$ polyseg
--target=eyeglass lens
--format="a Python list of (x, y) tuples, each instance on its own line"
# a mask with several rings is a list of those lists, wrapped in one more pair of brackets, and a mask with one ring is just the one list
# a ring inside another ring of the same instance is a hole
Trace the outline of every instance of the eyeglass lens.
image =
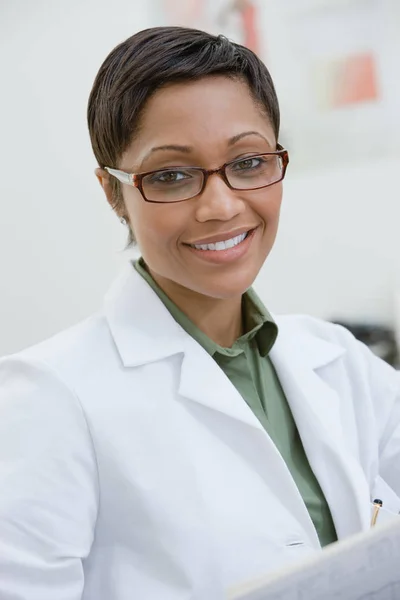
[[(176, 202), (191, 198), (199, 194), (203, 186), (204, 174), (201, 170), (190, 168), (172, 168), (168, 170), (161, 170), (145, 176), (142, 181), (143, 191), (148, 200), (160, 202)], [(229, 164), (225, 171), (227, 179), (232, 188), (239, 190), (249, 190), (268, 186), (282, 179), (282, 160), (280, 156), (274, 155), (261, 155), (241, 159)]]

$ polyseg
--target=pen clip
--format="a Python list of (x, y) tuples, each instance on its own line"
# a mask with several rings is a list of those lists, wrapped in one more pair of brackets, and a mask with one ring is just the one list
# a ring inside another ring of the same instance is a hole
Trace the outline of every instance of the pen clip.
[(375, 526), (378, 518), (379, 512), (383, 505), (383, 501), (379, 499), (375, 499), (373, 502), (373, 511), (371, 521), (371, 527)]

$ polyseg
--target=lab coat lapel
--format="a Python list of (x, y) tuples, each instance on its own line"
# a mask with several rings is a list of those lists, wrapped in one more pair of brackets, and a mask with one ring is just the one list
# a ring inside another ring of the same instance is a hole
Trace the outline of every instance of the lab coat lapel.
[(311, 466), (321, 486), (330, 507), (339, 538), (352, 534), (369, 527), (369, 494), (368, 485), (360, 465), (350, 452), (344, 448), (344, 438), (340, 414), (340, 400), (337, 393), (323, 381), (317, 371), (331, 362), (340, 358), (344, 351), (340, 347), (307, 334), (297, 334), (282, 327), (277, 342), (271, 353), (271, 358), (289, 403)]
[(105, 298), (104, 309), (108, 324), (116, 346), (124, 366), (129, 367), (138, 366), (157, 361), (183, 352), (186, 334), (173, 318), (162, 302), (148, 284), (135, 269), (133, 265), (129, 263), (114, 283)]
[[(187, 401), (195, 402), (208, 408), (217, 411), (243, 425), (235, 438), (234, 449), (239, 454), (247, 461), (248, 466), (259, 474), (274, 494), (281, 505), (287, 510), (290, 515), (300, 523), (311, 545), (318, 548), (319, 544), (316, 532), (297, 487), (288, 468), (274, 443), (243, 398), (213, 359), (193, 340), (189, 337), (186, 347), (182, 366), (179, 393)], [(219, 435), (224, 438), (224, 430), (220, 429)], [(224, 429), (230, 428), (228, 420)], [(231, 443), (230, 436), (227, 444)]]
[(106, 297), (105, 310), (109, 326), (123, 363), (125, 367), (132, 367), (158, 361), (177, 354), (183, 354), (179, 387), (179, 394), (186, 399), (197, 402), (257, 429), (264, 431), (260, 423), (234, 386), (224, 374), (211, 356), (178, 325), (162, 302), (147, 283), (129, 263)]
[(187, 399), (201, 404), (211, 409), (219, 411), (229, 417), (240, 421), (257, 429), (264, 431), (262, 426), (242, 397), (211, 356), (194, 340), (188, 336), (185, 345), (185, 352), (181, 372), (179, 394)]

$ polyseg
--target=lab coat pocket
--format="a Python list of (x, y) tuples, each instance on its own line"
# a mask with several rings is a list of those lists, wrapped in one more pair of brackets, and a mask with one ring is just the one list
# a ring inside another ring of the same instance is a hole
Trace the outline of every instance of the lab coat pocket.
[(400, 518), (400, 498), (384, 480), (380, 477), (378, 477), (375, 482), (371, 499), (371, 520), (373, 516), (375, 508), (373, 503), (377, 498), (382, 502), (382, 506), (379, 510), (376, 524), (382, 524), (394, 519)]

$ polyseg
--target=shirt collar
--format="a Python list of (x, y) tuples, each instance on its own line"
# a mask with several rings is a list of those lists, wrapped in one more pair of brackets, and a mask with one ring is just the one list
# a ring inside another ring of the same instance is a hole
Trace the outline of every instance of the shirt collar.
[(278, 335), (278, 328), (274, 320), (254, 290), (255, 289), (249, 288), (243, 297), (243, 308), (244, 324), (246, 332), (239, 340), (256, 338), (260, 354), (264, 356), (268, 355), (274, 345)]
[(158, 285), (147, 270), (142, 257), (133, 264), (137, 271), (155, 292), (178, 324), (192, 337), (212, 356), (218, 353), (227, 356), (235, 356), (243, 352), (243, 346), (255, 338), (261, 356), (267, 356), (274, 345), (278, 335), (278, 328), (275, 322), (253, 289), (247, 290), (243, 296), (243, 313), (245, 332), (229, 349), (220, 346), (212, 340), (193, 323), (175, 304)]

